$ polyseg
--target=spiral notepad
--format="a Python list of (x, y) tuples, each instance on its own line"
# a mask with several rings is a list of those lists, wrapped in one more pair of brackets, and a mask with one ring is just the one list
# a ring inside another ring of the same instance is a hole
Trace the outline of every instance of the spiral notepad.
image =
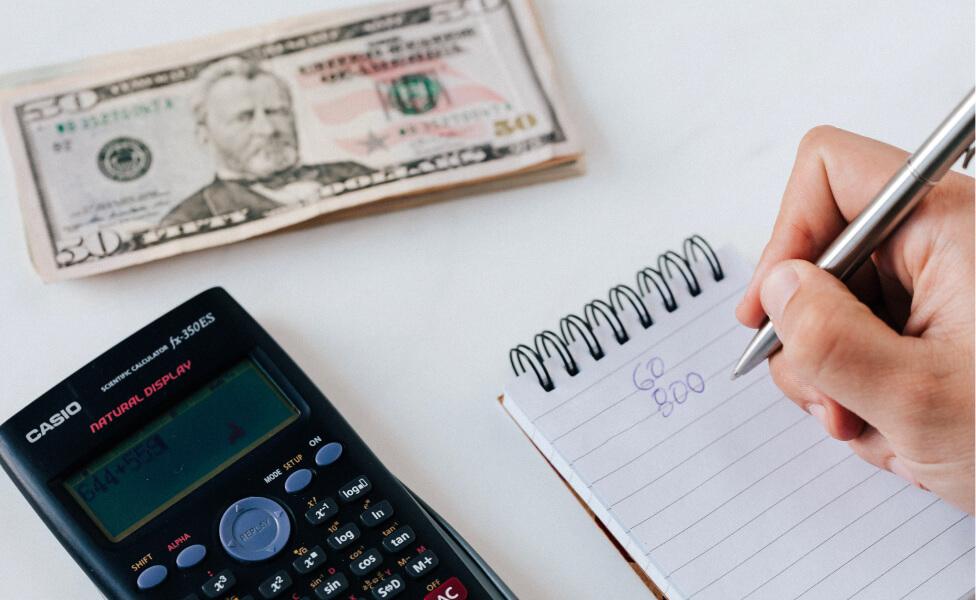
[(974, 519), (903, 481), (860, 460), (845, 444), (829, 438), (820, 425), (781, 394), (764, 366), (733, 382), (728, 374), (752, 333), (735, 322), (733, 312), (751, 273), (731, 252), (716, 253), (699, 235), (687, 239), (682, 251), (662, 253), (655, 265), (638, 271), (635, 285), (614, 285), (607, 298), (586, 303), (581, 315), (570, 314), (554, 329), (537, 333), (531, 345), (519, 344), (509, 354), (516, 376), (506, 388), (502, 405), (637, 565), (670, 600), (750, 598), (954, 599), (971, 596), (974, 583)]

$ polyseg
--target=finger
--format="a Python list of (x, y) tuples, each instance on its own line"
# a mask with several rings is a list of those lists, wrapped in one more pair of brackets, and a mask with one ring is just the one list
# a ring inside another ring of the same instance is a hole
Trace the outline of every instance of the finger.
[(902, 337), (888, 327), (835, 278), (812, 264), (799, 260), (790, 260), (777, 265), (768, 275), (761, 288), (762, 303), (783, 346), (783, 351), (794, 377), (840, 403), (866, 421), (886, 431), (907, 388), (906, 377), (912, 374), (913, 362), (920, 351), (916, 344), (923, 343), (916, 338)]
[(900, 477), (912, 485), (922, 487), (914, 475), (896, 455), (889, 441), (874, 427), (867, 425), (859, 436), (850, 441), (849, 446), (860, 458), (877, 467), (888, 471)]
[(783, 353), (779, 353), (770, 358), (770, 373), (775, 383), (784, 393), (789, 398), (802, 409), (817, 418), (827, 433), (837, 440), (846, 441), (856, 438), (861, 432), (865, 422), (861, 418), (813, 386), (799, 378), (795, 370), (790, 367), (787, 356)]
[(798, 258), (814, 261), (852, 219), (868, 204), (891, 176), (905, 161), (907, 153), (895, 147), (833, 127), (821, 126), (809, 131), (801, 141), (770, 240), (762, 254), (755, 273), (736, 312), (738, 318), (745, 325), (758, 328), (764, 317), (759, 300), (760, 284), (774, 265), (786, 259)]

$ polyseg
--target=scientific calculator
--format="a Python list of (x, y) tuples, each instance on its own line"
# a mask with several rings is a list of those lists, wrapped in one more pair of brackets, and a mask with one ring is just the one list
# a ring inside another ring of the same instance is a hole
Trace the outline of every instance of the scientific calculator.
[(213, 288), (187, 301), (92, 361), (0, 426), (0, 462), (52, 532), (105, 595), (111, 598), (185, 600), (223, 599), (354, 600), (418, 599), (427, 600), (508, 599), (514, 596), (457, 533), (389, 472), (311, 381), (258, 324), (222, 288)]

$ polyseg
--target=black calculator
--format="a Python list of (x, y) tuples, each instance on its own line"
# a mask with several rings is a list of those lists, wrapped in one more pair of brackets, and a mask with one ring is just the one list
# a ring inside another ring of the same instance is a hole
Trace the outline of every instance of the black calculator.
[(6, 471), (53, 533), (104, 594), (111, 598), (186, 600), (220, 599), (355, 600), (417, 599), (428, 600), (506, 599), (514, 596), (455, 530), (389, 472), (312, 382), (258, 324), (222, 288), (213, 288), (187, 301), (86, 365), (0, 426), (0, 459)]

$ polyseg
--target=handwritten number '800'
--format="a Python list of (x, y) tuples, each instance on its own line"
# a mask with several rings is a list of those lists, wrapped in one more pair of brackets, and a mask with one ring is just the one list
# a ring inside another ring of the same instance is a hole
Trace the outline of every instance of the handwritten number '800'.
[[(705, 388), (705, 382), (702, 376), (696, 372), (690, 372), (686, 374), (683, 381), (679, 379), (666, 384), (658, 385), (658, 378), (663, 376), (665, 369), (664, 361), (658, 357), (653, 357), (645, 363), (638, 364), (633, 371), (633, 383), (638, 389), (650, 391), (652, 398), (663, 416), (668, 418), (673, 412), (676, 405), (684, 404), (690, 393), (702, 393)], [(637, 377), (642, 370), (644, 374), (642, 377)]]

